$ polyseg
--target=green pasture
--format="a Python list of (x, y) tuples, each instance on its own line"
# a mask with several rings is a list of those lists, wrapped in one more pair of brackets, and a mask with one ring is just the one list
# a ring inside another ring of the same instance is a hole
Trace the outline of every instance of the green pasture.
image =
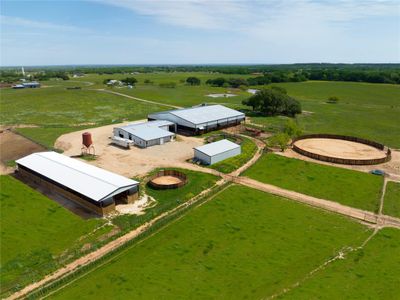
[(165, 107), (142, 102), (114, 95), (91, 90), (69, 90), (59, 87), (50, 87), (46, 88), (17, 90), (8, 89), (2, 90), (0, 101), (0, 118), (2, 124), (26, 124), (39, 126), (35, 128), (22, 128), (16, 129), (22, 134), (42, 144), (51, 148), (56, 138), (62, 134), (84, 128), (93, 127), (109, 124), (122, 122), (124, 120), (135, 120), (145, 118), (151, 112), (163, 110)]
[[(147, 179), (141, 179), (142, 184), (141, 186), (141, 190), (156, 200), (156, 205), (146, 210), (144, 214), (139, 216), (135, 215), (124, 215), (118, 216), (113, 219), (113, 223), (119, 227), (124, 231), (127, 231), (144, 223), (145, 222), (150, 220), (164, 212), (172, 209), (176, 207), (197, 195), (203, 191), (213, 186), (219, 178), (210, 174), (187, 170), (179, 169), (173, 169), (182, 172), (188, 177), (188, 183), (184, 186), (176, 189), (164, 190), (156, 190), (146, 185)], [(149, 174), (148, 178), (154, 174), (161, 169), (156, 169)], [(169, 168), (163, 169), (168, 171)]]
[(245, 171), (243, 175), (259, 181), (319, 198), (335, 201), (342, 204), (370, 211), (377, 212), (379, 208), (379, 202), (383, 180), (382, 178), (374, 175), (357, 171), (309, 162), (297, 159), (282, 156), (274, 154), (264, 154), (255, 164)]
[(279, 299), (389, 299), (399, 299), (400, 294), (399, 290), (400, 278), (400, 230), (392, 228), (384, 228), (379, 231), (362, 249), (358, 249), (348, 254), (342, 259), (338, 259), (316, 273), (310, 278)]
[(31, 188), (10, 176), (0, 176), (1, 234), (1, 295), (5, 294), (43, 276), (61, 265), (57, 258), (64, 252), (73, 249), (79, 249), (87, 240), (78, 240), (83, 236), (89, 233), (105, 222), (100, 219), (84, 220)]
[(107, 124), (125, 120), (134, 120), (146, 117), (149, 112), (163, 109), (161, 106), (153, 105), (114, 95), (90, 90), (68, 90), (56, 88), (47, 88), (15, 90), (10, 89), (2, 91), (0, 116), (3, 124), (31, 124), (41, 126), (77, 126)]
[(222, 192), (205, 204), (196, 208), (149, 238), (117, 254), (107, 263), (93, 270), (51, 295), (51, 299), (97, 299), (100, 294), (102, 298), (169, 299), (258, 299), (266, 298), (293, 284), (315, 268), (336, 255), (345, 247), (358, 247), (372, 231), (358, 223), (337, 215), (320, 211), (295, 202), (241, 186), (233, 186)]
[(400, 218), (400, 183), (396, 182), (388, 182), (386, 188), (386, 190), (384, 200), (383, 213), (392, 216), (399, 218)]
[[(272, 84), (287, 89), (288, 93), (300, 101), (305, 112), (300, 116), (297, 117), (305, 133), (326, 133), (350, 135), (369, 139), (380, 142), (388, 146), (396, 148), (400, 148), (400, 123), (397, 118), (400, 114), (400, 86), (396, 85), (341, 82), (334, 82), (308, 81), (310, 82), (292, 83), (286, 83)], [(282, 118), (272, 117), (256, 117), (251, 120), (267, 127), (276, 124), (282, 126)], [(327, 98), (331, 96), (337, 96), (341, 100), (336, 104), (330, 104), (326, 103)]]

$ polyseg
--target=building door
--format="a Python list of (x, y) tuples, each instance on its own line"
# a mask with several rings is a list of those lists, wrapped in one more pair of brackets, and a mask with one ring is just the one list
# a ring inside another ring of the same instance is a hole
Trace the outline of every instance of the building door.
[(160, 138), (160, 145), (164, 144), (164, 138)]

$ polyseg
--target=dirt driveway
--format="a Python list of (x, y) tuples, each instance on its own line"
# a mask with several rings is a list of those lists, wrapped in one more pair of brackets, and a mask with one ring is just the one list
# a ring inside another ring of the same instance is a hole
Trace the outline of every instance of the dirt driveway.
[(110, 144), (113, 128), (128, 123), (116, 124), (65, 134), (59, 137), (55, 144), (56, 148), (64, 150), (64, 154), (70, 156), (81, 155), (82, 132), (88, 131), (92, 134), (95, 150), (98, 157), (95, 161), (90, 161), (89, 163), (124, 176), (128, 177), (144, 175), (156, 167), (178, 167), (190, 169), (198, 169), (204, 171), (204, 169), (190, 163), (187, 163), (186, 160), (193, 157), (193, 148), (203, 144), (203, 139), (195, 137), (186, 137), (178, 135), (176, 141), (170, 142), (163, 145), (158, 145), (143, 149), (135, 147), (127, 150)]

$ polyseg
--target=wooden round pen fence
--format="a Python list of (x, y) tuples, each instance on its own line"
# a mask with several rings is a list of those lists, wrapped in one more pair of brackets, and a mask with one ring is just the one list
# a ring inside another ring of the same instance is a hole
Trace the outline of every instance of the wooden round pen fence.
[(169, 189), (174, 189), (179, 188), (187, 184), (188, 180), (186, 175), (184, 173), (174, 170), (163, 170), (158, 172), (149, 179), (148, 185), (154, 189), (160, 190)]
[[(354, 165), (372, 165), (384, 163), (391, 160), (391, 149), (382, 144), (361, 138), (350, 136), (330, 134), (312, 134), (308, 135), (304, 135), (297, 138), (292, 141), (292, 149), (296, 152), (307, 157), (322, 161), (339, 164)], [(329, 154), (329, 150), (316, 146), (318, 140), (322, 144), (321, 139), (329, 140), (338, 140), (337, 146), (335, 150), (339, 156), (324, 154), (324, 152)], [(352, 153), (351, 157), (343, 157), (347, 154), (344, 150), (340, 154), (340, 141), (345, 141), (360, 144), (359, 149), (354, 150), (355, 153)], [(305, 146), (305, 143), (301, 143), (305, 140), (315, 140), (314, 145), (309, 145)]]

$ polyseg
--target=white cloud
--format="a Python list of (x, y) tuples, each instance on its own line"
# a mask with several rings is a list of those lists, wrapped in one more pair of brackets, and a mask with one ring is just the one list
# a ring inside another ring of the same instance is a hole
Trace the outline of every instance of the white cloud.
[(293, 24), (302, 19), (314, 19), (325, 22), (345, 22), (371, 16), (398, 16), (400, 5), (398, 1), (385, 0), (377, 1), (337, 0), (327, 1), (295, 0), (277, 1), (279, 0), (258, 1), (223, 0), (221, 1), (199, 0), (163, 1), (157, 0), (93, 0), (93, 1), (130, 10), (138, 14), (153, 17), (162, 23), (189, 28), (229, 30), (239, 30), (248, 29), (260, 23), (266, 23), (270, 20), (290, 18)]
[(28, 28), (37, 29), (51, 30), (58, 31), (88, 31), (85, 29), (83, 29), (79, 27), (67, 25), (54, 24), (54, 23), (39, 21), (24, 18), (14, 17), (10, 16), (0, 15), (0, 23), (4, 26), (13, 26)]

